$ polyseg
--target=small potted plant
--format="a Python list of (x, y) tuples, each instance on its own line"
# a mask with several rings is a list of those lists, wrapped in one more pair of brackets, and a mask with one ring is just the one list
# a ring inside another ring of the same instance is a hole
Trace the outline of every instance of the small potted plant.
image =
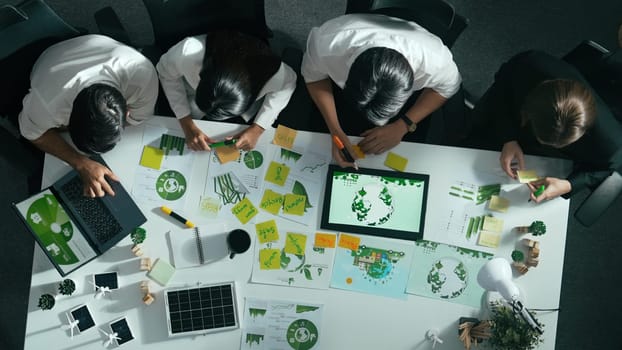
[(519, 226), (515, 227), (516, 232), (520, 234), (531, 233), (535, 236), (545, 235), (546, 231), (546, 226), (543, 221), (535, 220), (537, 221), (532, 222), (531, 225), (527, 226)]
[(140, 244), (143, 243), (146, 238), (146, 230), (141, 227), (137, 227), (131, 232), (130, 237), (131, 239), (134, 244), (131, 249), (132, 253), (137, 256), (141, 256), (143, 254), (141, 248)]
[(488, 341), (489, 346), (496, 350), (529, 350), (534, 349), (543, 341), (542, 336), (538, 331), (532, 328), (530, 324), (525, 321), (521, 316), (513, 311), (511, 307), (504, 305), (499, 302), (491, 303), (491, 317), (490, 321), (491, 327), (491, 335)]
[(46, 294), (41, 295), (38, 302), (38, 307), (42, 310), (50, 310), (54, 307), (55, 303), (55, 297), (51, 294), (46, 293)]
[(76, 290), (76, 286), (74, 281), (70, 279), (64, 279), (59, 285), (58, 289), (60, 294), (63, 295), (69, 296), (73, 294)]
[(521, 274), (525, 274), (528, 270), (528, 266), (524, 263), (525, 259), (525, 254), (520, 250), (513, 250), (511, 254), (512, 262), (512, 266)]

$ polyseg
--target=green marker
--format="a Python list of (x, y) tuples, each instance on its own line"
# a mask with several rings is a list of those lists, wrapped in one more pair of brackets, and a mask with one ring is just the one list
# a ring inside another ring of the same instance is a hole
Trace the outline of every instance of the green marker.
[(235, 144), (237, 141), (237, 139), (229, 139), (231, 140), (227, 140), (214, 143), (210, 144), (210, 148), (215, 148), (223, 146), (227, 146)]
[(538, 187), (534, 193), (535, 196), (537, 197), (541, 195), (545, 190), (545, 186), (544, 185), (540, 185), (542, 186)]

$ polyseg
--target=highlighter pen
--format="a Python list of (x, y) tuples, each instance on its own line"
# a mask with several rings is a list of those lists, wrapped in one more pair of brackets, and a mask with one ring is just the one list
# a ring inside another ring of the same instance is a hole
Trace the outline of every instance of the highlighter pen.
[(237, 139), (229, 139), (231, 140), (227, 140), (213, 143), (209, 145), (210, 148), (214, 148), (224, 146), (234, 145), (237, 141)]
[(193, 228), (195, 225), (190, 221), (184, 218), (178, 214), (174, 212), (169, 208), (165, 206), (161, 206), (161, 210), (168, 215), (190, 228)]
[(345, 147), (343, 143), (336, 134), (332, 136), (333, 141), (343, 156), (346, 160), (347, 161), (354, 164), (354, 168), (358, 171), (358, 166), (355, 159), (354, 159)]
[[(546, 189), (544, 185), (542, 185), (538, 187), (534, 193), (534, 196), (537, 197), (542, 194), (545, 190)], [(531, 198), (529, 198), (528, 202), (531, 202)]]

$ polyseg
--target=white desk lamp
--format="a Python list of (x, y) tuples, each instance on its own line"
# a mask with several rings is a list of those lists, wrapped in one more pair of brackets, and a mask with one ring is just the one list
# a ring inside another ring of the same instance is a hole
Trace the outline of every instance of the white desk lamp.
[(520, 291), (516, 284), (512, 281), (512, 272), (509, 262), (503, 258), (493, 258), (484, 265), (480, 270), (477, 276), (477, 280), (480, 286), (489, 292), (498, 292), (509, 304), (512, 308), (514, 312), (519, 314), (530, 326), (541, 334), (543, 333), (542, 327), (523, 305), (519, 299)]

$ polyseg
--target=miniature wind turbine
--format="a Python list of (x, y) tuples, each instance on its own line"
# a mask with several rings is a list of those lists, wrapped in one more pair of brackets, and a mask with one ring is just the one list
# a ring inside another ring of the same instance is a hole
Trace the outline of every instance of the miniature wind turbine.
[(432, 349), (434, 349), (437, 344), (442, 344), (443, 340), (439, 338), (439, 330), (437, 329), (429, 329), (426, 333), (426, 339), (431, 342), (432, 342)]
[(98, 328), (100, 332), (104, 334), (107, 338), (108, 339), (104, 342), (103, 346), (107, 348), (111, 345), (116, 341), (122, 339), (119, 337), (117, 332), (113, 332), (109, 333), (105, 331), (100, 328)]
[(79, 320), (76, 320), (78, 319), (72, 321), (69, 315), (69, 313), (66, 313), (66, 315), (68, 323), (67, 325), (63, 325), (62, 324), (61, 329), (65, 330), (69, 329), (70, 331), (70, 336), (72, 340), (74, 336), (74, 329), (78, 328)]
[(109, 287), (105, 286), (97, 286), (94, 282), (90, 281), (89, 281), (95, 288), (96, 290), (96, 294), (95, 292), (94, 298), (99, 299), (102, 297), (103, 297), (107, 294), (105, 293), (111, 293), (111, 289)]

